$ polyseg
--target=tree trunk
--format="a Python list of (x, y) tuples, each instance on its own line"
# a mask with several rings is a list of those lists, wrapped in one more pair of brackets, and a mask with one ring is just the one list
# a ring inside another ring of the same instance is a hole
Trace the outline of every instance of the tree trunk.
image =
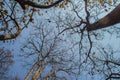
[(103, 28), (105, 28), (111, 26), (120, 22), (120, 4), (107, 15), (96, 22), (87, 27), (87, 30), (90, 31), (97, 30)]

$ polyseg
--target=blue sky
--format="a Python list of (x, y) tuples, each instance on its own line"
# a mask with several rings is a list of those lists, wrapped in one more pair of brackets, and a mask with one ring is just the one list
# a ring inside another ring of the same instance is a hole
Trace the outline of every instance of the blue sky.
[[(8, 44), (6, 41), (5, 43), (1, 42), (0, 43), (1, 46), (0, 47), (4, 47), (9, 49), (13, 52), (14, 56), (14, 63), (11, 67), (10, 72), (9, 70), (9, 74), (13, 76), (15, 75), (19, 77), (20, 77), (21, 80), (23, 80), (26, 75), (26, 74), (29, 70), (30, 67), (28, 68), (22, 66), (25, 64), (23, 59), (25, 58), (19, 56), (21, 53), (20, 49), (22, 45), (23, 45), (25, 40), (29, 38), (26, 37), (30, 36), (30, 33), (34, 32), (32, 27), (36, 27), (34, 26), (40, 22), (37, 20), (43, 21), (41, 20), (45, 20), (43, 22), (46, 27), (47, 30), (48, 28), (47, 26), (49, 26), (49, 28), (54, 27), (56, 26), (56, 23), (53, 23), (58, 20), (59, 20), (55, 15), (59, 16), (59, 12), (61, 13), (60, 16), (62, 17), (61, 21), (62, 19), (64, 22), (66, 14), (68, 13), (74, 16), (69, 17), (72, 19), (75, 17), (75, 21), (79, 21), (79, 17), (78, 19), (71, 10), (71, 8), (70, 6), (68, 10), (59, 9), (55, 8), (52, 8), (46, 11), (48, 12), (46, 13), (45, 14), (46, 10), (41, 11), (41, 14), (43, 14), (43, 16), (40, 16), (37, 14), (34, 15), (34, 18), (36, 18), (34, 22), (35, 22), (32, 26), (30, 23), (29, 27), (30, 26), (29, 28), (25, 28), (22, 32), (16, 39), (12, 40), (8, 40)], [(117, 35), (114, 31), (111, 36), (109, 33), (105, 32), (104, 33), (104, 39), (102, 40), (95, 40), (93, 41), (95, 46), (99, 47), (100, 44), (103, 47), (109, 47), (107, 46), (111, 45), (112, 49), (117, 50), (119, 50), (120, 45), (119, 38), (116, 38), (116, 34)], [(64, 32), (64, 35), (60, 35), (60, 38), (64, 40), (66, 40), (67, 43), (63, 44), (65, 43), (60, 44), (63, 46), (65, 45), (66, 46), (72, 46), (69, 44), (74, 43), (74, 44), (77, 43), (80, 39), (80, 38), (78, 34), (74, 34), (72, 35), (68, 33), (70, 32)], [(90, 78), (90, 77), (85, 75), (88, 73), (83, 73), (80, 77), (79, 79), (82, 80), (90, 80)], [(81, 8), (84, 8), (84, 6), (78, 6), (81, 7), (80, 12), (79, 11), (80, 16), (84, 18), (85, 14), (84, 15), (84, 10)], [(109, 12), (105, 12), (101, 14), (97, 17), (100, 18), (106, 15)], [(76, 56), (79, 51), (76, 50), (78, 49), (78, 45), (75, 46), (73, 51), (77, 51), (75, 53), (77, 54), (75, 54)], [(109, 29), (113, 30), (111, 28), (107, 28), (107, 29), (98, 30), (97, 32), (100, 34), (101, 32), (105, 30)], [(97, 74), (95, 78), (93, 79), (95, 80), (100, 80), (101, 77), (97, 77), (99, 76)], [(53, 21), (52, 25), (51, 23), (46, 23), (48, 19)], [(77, 23), (79, 22), (77, 22), (71, 21), (72, 26), (73, 25)], [(71, 76), (67, 78), (69, 79), (67, 80), (70, 80), (71, 77), (71, 80), (72, 80), (73, 76)], [(60, 31), (62, 31), (66, 26), (60, 28)], [(84, 41), (83, 41), (85, 46), (87, 43)], [(77, 0), (76, 1), (74, 4), (78, 5), (77, 4)], [(116, 53), (115, 57), (116, 57), (119, 55)], [(120, 26), (118, 23), (116, 26)], [(81, 5), (84, 3), (80, 2)], [(113, 6), (111, 10), (109, 10), (110, 12), (113, 8)], [(52, 13), (55, 12), (55, 14)], [(66, 74), (66, 75), (70, 76), (67, 74)], [(92, 23), (92, 18), (91, 21)], [(62, 26), (61, 23), (60, 25)], [(57, 28), (56, 31), (57, 33)], [(97, 50), (92, 50), (95, 51)], [(77, 55), (76, 58), (78, 57)], [(59, 75), (61, 75), (60, 73)], [(59, 24), (59, 21), (58, 22)], [(94, 40), (94, 37), (93, 38)], [(92, 80), (92, 77), (91, 79)]]

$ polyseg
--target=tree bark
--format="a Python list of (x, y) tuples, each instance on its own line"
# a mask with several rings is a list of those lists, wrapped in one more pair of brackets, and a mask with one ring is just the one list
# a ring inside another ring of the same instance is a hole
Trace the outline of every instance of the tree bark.
[(27, 5), (31, 6), (35, 8), (46, 9), (50, 8), (58, 4), (63, 1), (65, 0), (58, 0), (53, 3), (54, 4), (46, 5), (42, 5), (29, 0), (30, 1), (26, 0), (21, 0), (23, 1), (19, 0), (14, 0), (17, 1), (19, 3), (23, 10), (24, 8), (25, 10), (25, 5)]
[(96, 22), (95, 22), (89, 26), (87, 28), (88, 31), (91, 31), (100, 29), (104, 28), (109, 27), (115, 24), (120, 23), (120, 4), (107, 15)]
[(27, 74), (24, 80), (29, 80), (30, 75), (32, 74), (37, 65), (37, 63), (36, 61), (30, 70)]

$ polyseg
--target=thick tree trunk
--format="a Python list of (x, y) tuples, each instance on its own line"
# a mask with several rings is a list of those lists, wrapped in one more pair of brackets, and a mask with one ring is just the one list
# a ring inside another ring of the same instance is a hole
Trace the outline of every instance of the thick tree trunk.
[(88, 32), (89, 31), (98, 30), (99, 29), (108, 27), (118, 23), (120, 23), (120, 4), (114, 9), (112, 10), (114, 11), (112, 11), (107, 15), (101, 19), (87, 27)]

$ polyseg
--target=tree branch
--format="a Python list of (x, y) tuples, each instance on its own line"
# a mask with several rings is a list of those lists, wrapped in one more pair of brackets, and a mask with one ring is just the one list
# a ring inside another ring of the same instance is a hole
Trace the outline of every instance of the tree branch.
[(120, 22), (120, 4), (107, 15), (96, 22), (87, 27), (87, 30), (90, 31), (96, 30), (104, 28), (109, 27)]
[(16, 26), (16, 32), (12, 34), (6, 34), (0, 35), (0, 40), (7, 40), (16, 38), (21, 32), (22, 30), (19, 25), (17, 21), (13, 18), (10, 16), (11, 20), (14, 21), (14, 22)]
[(45, 9), (50, 8), (58, 4), (63, 1), (65, 0), (59, 0), (53, 3), (54, 4), (46, 5), (41, 5), (31, 1), (27, 0), (21, 0), (23, 1), (19, 0), (14, 0), (18, 2), (23, 9), (25, 9), (25, 5), (27, 5), (37, 8)]

